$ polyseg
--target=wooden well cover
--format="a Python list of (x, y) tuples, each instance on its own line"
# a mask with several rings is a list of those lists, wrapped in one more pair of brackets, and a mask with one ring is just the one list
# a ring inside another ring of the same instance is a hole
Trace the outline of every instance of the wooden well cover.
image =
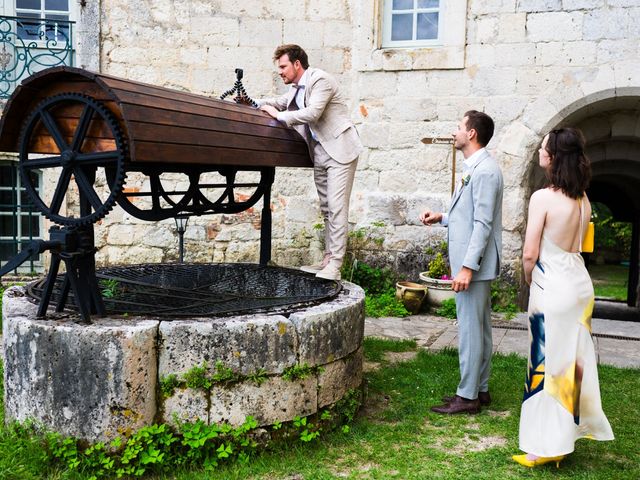
[[(133, 163), (153, 162), (172, 164), (312, 167), (306, 142), (296, 131), (279, 123), (263, 112), (248, 106), (118, 78), (71, 67), (55, 67), (35, 74), (23, 81), (10, 98), (0, 121), (0, 151), (18, 152), (20, 148), (20, 132), (25, 120), (41, 101), (52, 96), (71, 92), (84, 94), (96, 100), (109, 110), (117, 120), (128, 148), (127, 157)], [(114, 149), (115, 143), (111, 132), (101, 120), (95, 120), (89, 127), (88, 137), (83, 146), (83, 151), (106, 151)], [(52, 113), (59, 130), (70, 141), (80, 115), (78, 104), (62, 102)], [(55, 154), (60, 153), (46, 129), (36, 127), (29, 139), (29, 152)]]

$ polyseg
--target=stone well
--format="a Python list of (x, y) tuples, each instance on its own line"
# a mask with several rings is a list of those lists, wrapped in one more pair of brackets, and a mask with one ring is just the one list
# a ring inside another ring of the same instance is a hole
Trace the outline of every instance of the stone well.
[[(226, 422), (238, 426), (251, 414), (261, 426), (291, 420), (296, 416), (306, 416), (338, 401), (348, 390), (359, 386), (362, 379), (362, 343), (364, 327), (364, 292), (355, 284), (343, 282), (343, 288), (337, 297), (318, 305), (298, 308), (285, 313), (243, 315), (220, 318), (197, 318), (170, 320), (164, 318), (115, 316), (95, 319), (91, 325), (77, 324), (68, 316), (52, 314), (47, 320), (36, 319), (37, 305), (26, 294), (25, 287), (11, 287), (5, 291), (3, 303), (3, 348), (6, 421), (35, 420), (51, 430), (92, 442), (106, 441), (157, 422), (193, 421), (200, 419), (210, 423)], [(209, 391), (181, 387), (165, 398), (160, 391), (160, 380), (172, 374), (180, 376), (193, 367), (206, 363), (212, 374), (217, 362), (232, 370), (241, 380), (228, 384), (215, 384)], [(282, 375), (287, 369), (296, 366), (320, 367), (303, 379), (289, 380)], [(249, 378), (258, 372), (267, 377), (259, 384)]]

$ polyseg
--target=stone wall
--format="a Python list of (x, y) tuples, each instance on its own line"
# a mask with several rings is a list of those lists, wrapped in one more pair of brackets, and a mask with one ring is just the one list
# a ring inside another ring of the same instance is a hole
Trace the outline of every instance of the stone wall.
[[(366, 253), (417, 278), (423, 248), (447, 235), (443, 228), (421, 226), (416, 218), (423, 207), (446, 209), (449, 197), (452, 156), (448, 146), (420, 144), (422, 136), (448, 136), (466, 109), (484, 110), (496, 120), (496, 133), (489, 147), (502, 166), (505, 177), (504, 220), (505, 270), (518, 278), (526, 204), (530, 191), (529, 175), (541, 137), (575, 111), (595, 101), (618, 96), (626, 87), (640, 86), (639, 42), (640, 8), (634, 0), (472, 0), (457, 3), (465, 26), (464, 65), (459, 65), (459, 54), (445, 59), (437, 49), (379, 49), (379, 0), (306, 0), (295, 5), (283, 0), (141, 1), (110, 0), (101, 2), (101, 68), (102, 72), (216, 97), (233, 84), (235, 67), (244, 68), (247, 92), (256, 98), (286, 91), (271, 62), (272, 49), (280, 43), (299, 43), (306, 48), (312, 64), (336, 74), (352, 100), (352, 115), (367, 149), (359, 161), (350, 216), (354, 229), (384, 221), (382, 246)], [(312, 229), (319, 219), (311, 170), (278, 169), (273, 197), (273, 258), (278, 264), (295, 266), (321, 255), (321, 246)], [(172, 221), (150, 224), (133, 219), (116, 208), (98, 228), (99, 263), (173, 260), (177, 255), (177, 237)], [(258, 260), (258, 207), (235, 218), (200, 218), (191, 220), (185, 236), (187, 261)]]

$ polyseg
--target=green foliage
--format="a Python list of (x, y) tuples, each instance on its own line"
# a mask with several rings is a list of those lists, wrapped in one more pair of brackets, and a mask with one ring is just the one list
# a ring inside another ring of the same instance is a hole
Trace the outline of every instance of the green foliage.
[(441, 252), (438, 252), (433, 259), (429, 262), (428, 267), (428, 276), (435, 279), (440, 279), (444, 276), (449, 274), (449, 268), (444, 256)]
[(378, 231), (386, 226), (384, 222), (376, 221), (367, 226), (358, 228), (349, 232), (348, 237), (348, 249), (352, 252), (358, 252), (360, 251), (374, 248), (379, 249), (384, 242), (383, 232)]
[(456, 306), (455, 299), (450, 298), (444, 300), (441, 305), (441, 306), (436, 309), (436, 314), (440, 316), (452, 319), (457, 319)]
[(319, 366), (310, 366), (306, 363), (300, 365), (294, 365), (290, 367), (284, 369), (283, 373), (282, 378), (289, 381), (293, 381), (306, 378), (312, 375), (318, 374), (324, 371), (323, 367)]
[(300, 439), (304, 442), (309, 442), (320, 435), (319, 428), (314, 425), (313, 423), (307, 422), (307, 417), (302, 417), (296, 416), (293, 420), (293, 425), (301, 430), (300, 435)]
[(604, 298), (622, 301), (627, 301), (628, 285), (629, 267), (621, 265), (598, 265), (591, 263), (588, 269), (593, 282), (596, 298)]
[(163, 376), (160, 380), (160, 387), (163, 397), (167, 398), (172, 396), (175, 390), (175, 389), (179, 387), (181, 382), (176, 374), (169, 374), (171, 375)]
[(256, 371), (248, 375), (247, 374), (247, 379), (259, 386), (268, 378), (267, 375), (266, 371), (261, 368)]
[(503, 280), (499, 279), (492, 282), (491, 287), (491, 301), (492, 311), (502, 313), (504, 313), (507, 319), (513, 318), (519, 311), (517, 304), (518, 292), (517, 287)]
[(203, 362), (202, 366), (194, 366), (188, 371), (183, 375), (184, 381), (188, 388), (198, 389), (209, 390), (213, 384), (212, 380), (208, 377), (207, 372), (207, 363)]
[(365, 315), (369, 317), (405, 317), (410, 315), (401, 301), (396, 298), (394, 289), (384, 293), (375, 295), (367, 295), (365, 298)]
[(352, 282), (362, 287), (367, 295), (375, 295), (384, 293), (395, 289), (395, 284), (397, 280), (397, 275), (391, 269), (387, 268), (382, 269), (371, 266), (365, 263), (355, 260), (352, 262), (345, 262), (342, 268), (343, 278), (347, 278)]
[[(248, 464), (258, 445), (254, 438), (258, 423), (253, 417), (247, 417), (244, 423), (236, 428), (226, 424), (207, 424), (201, 420), (191, 423), (180, 423), (175, 431), (165, 424), (143, 427), (125, 440), (117, 438), (110, 443), (108, 448), (102, 443), (86, 446), (75, 439), (48, 433), (44, 459), (50, 462), (56, 462), (66, 470), (90, 479), (139, 477), (151, 475), (164, 475), (178, 468), (200, 468), (211, 472), (224, 463)], [(277, 421), (273, 426), (273, 431), (277, 431), (282, 440), (295, 439), (307, 444), (320, 436), (322, 432), (331, 430), (353, 420), (361, 401), (361, 393), (357, 390), (349, 390), (342, 400), (317, 415), (306, 417), (296, 417), (285, 425)]]
[(101, 293), (104, 298), (114, 298), (117, 296), (119, 288), (119, 282), (114, 279), (103, 279), (98, 283), (101, 289)]
[(212, 377), (212, 383), (229, 383), (238, 380), (238, 376), (235, 374), (231, 368), (225, 366), (221, 360), (217, 360), (215, 366), (215, 371)]
[(615, 221), (611, 212), (607, 206), (598, 202), (592, 202), (592, 219), (595, 229), (595, 251), (604, 248), (616, 251), (623, 258), (629, 258), (631, 250), (632, 230), (632, 223)]
[(448, 244), (446, 241), (442, 241), (436, 245), (431, 245), (425, 248), (425, 252), (429, 257), (427, 264), (427, 272), (428, 276), (435, 279), (448, 278), (450, 275), (450, 270), (448, 256)]

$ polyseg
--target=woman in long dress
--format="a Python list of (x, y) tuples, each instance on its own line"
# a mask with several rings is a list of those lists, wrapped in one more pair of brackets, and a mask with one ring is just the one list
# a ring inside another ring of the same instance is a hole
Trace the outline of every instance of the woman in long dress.
[(596, 356), (591, 334), (591, 319), (594, 303), (594, 292), (592, 283), (580, 254), (582, 241), (591, 215), (591, 206), (584, 192), (590, 180), (590, 164), (584, 153), (585, 142), (581, 132), (572, 128), (563, 128), (546, 134), (539, 152), (539, 163), (547, 175), (549, 186), (534, 193), (530, 199), (528, 220), (523, 255), (524, 276), (530, 287), (530, 300), (528, 309), (530, 350), (519, 429), (519, 446), (526, 454), (512, 456), (518, 463), (530, 467), (550, 462), (558, 463), (568, 454), (574, 451), (575, 439), (613, 440), (613, 433), (601, 406)]

